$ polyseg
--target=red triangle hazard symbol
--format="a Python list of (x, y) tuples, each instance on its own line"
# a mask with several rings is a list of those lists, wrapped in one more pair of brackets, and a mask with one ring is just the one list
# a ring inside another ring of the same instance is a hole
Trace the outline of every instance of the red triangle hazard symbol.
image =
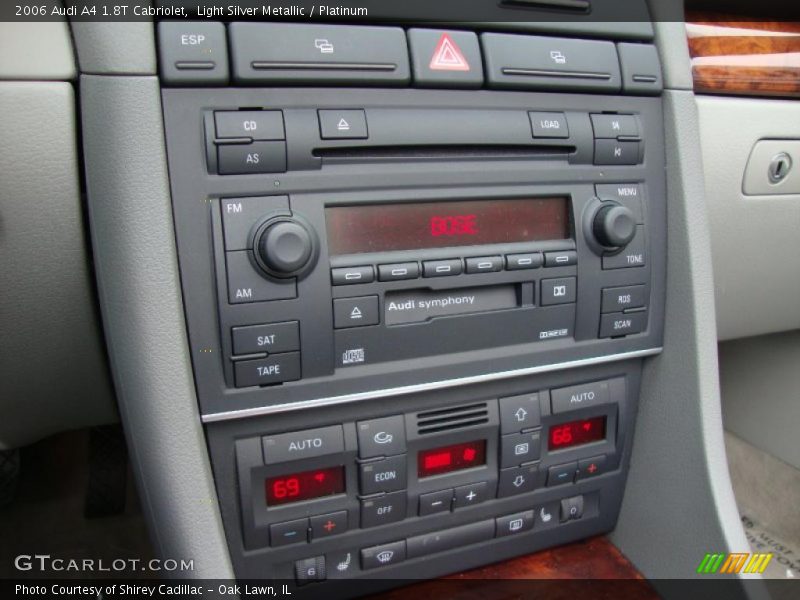
[(469, 71), (470, 67), (466, 59), (458, 46), (447, 33), (443, 33), (434, 51), (429, 67), (432, 70), (459, 71)]

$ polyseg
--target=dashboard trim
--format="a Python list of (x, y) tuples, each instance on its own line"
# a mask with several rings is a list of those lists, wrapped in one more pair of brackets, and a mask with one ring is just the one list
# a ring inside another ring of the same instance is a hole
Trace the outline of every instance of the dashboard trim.
[(369, 391), (268, 406), (207, 414), (201, 417), (203, 423), (209, 423), (289, 412), (298, 410), (338, 405), (389, 396), (396, 396), (512, 378), (520, 376), (532, 375), (631, 359), (641, 358), (662, 353), (663, 347), (657, 347), (608, 355), (505, 371), (501, 371), (472, 376)]

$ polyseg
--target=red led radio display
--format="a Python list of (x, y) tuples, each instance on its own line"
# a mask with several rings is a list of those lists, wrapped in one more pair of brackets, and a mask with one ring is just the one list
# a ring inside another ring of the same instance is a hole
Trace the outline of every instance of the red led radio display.
[(326, 216), (329, 252), (333, 255), (477, 245), (567, 239), (570, 233), (568, 199), (564, 197), (499, 199), (435, 202), (421, 202), (352, 206), (337, 206), (326, 208)]
[(267, 505), (274, 506), (342, 493), (345, 492), (344, 466), (336, 466), (269, 478), (265, 480), (266, 501)]
[(549, 450), (553, 450), (573, 447), (605, 439), (606, 429), (606, 416), (600, 416), (587, 419), (568, 422), (557, 425), (550, 428), (549, 433), (548, 446)]
[(486, 463), (486, 439), (420, 451), (418, 455), (418, 476), (422, 478), (483, 465)]

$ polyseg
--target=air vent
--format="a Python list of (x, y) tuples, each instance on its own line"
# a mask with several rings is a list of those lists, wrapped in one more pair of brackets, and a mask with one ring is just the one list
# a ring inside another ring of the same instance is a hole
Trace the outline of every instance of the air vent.
[(574, 12), (589, 12), (591, 5), (589, 0), (504, 0), (499, 4), (505, 8), (524, 8), (531, 9), (560, 10)]
[(464, 428), (487, 423), (489, 419), (487, 404), (485, 402), (465, 406), (418, 413), (417, 418), (417, 427), (419, 435), (428, 434)]

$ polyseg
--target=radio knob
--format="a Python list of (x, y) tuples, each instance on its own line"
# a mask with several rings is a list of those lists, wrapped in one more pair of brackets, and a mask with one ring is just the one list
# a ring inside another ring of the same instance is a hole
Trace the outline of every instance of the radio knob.
[(263, 264), (274, 274), (278, 276), (289, 276), (298, 272), (309, 262), (314, 250), (314, 242), (311, 234), (303, 225), (293, 219), (283, 219), (267, 225), (263, 229), (256, 243), (256, 250)]
[(636, 222), (633, 212), (626, 207), (616, 203), (604, 202), (604, 206), (598, 210), (593, 219), (593, 232), (596, 239), (602, 246), (609, 248), (621, 248), (630, 243), (636, 234)]

